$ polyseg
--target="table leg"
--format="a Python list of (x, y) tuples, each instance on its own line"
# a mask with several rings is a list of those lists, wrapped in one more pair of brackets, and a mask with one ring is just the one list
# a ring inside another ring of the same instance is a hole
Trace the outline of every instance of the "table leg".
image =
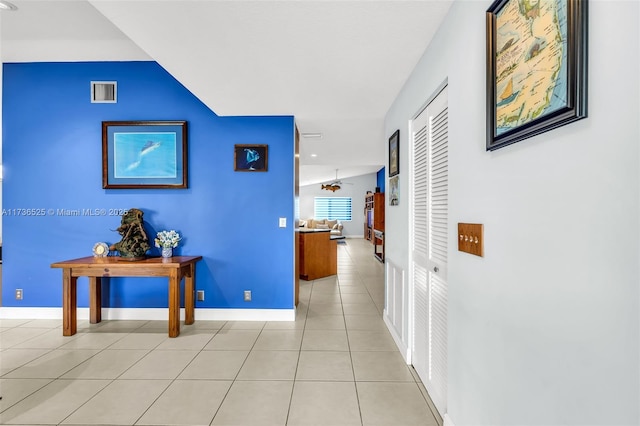
[(90, 324), (95, 324), (101, 322), (101, 308), (102, 304), (101, 300), (102, 290), (102, 284), (101, 277), (89, 277), (89, 298), (90, 320)]
[(195, 263), (189, 264), (187, 273), (185, 275), (185, 324), (188, 325), (193, 324), (195, 320), (194, 312), (195, 308)]
[(169, 324), (168, 329), (169, 337), (177, 337), (180, 333), (180, 282), (178, 270), (172, 269), (170, 273), (169, 280)]
[(63, 336), (70, 336), (76, 334), (77, 330), (77, 277), (72, 276), (70, 268), (63, 268)]

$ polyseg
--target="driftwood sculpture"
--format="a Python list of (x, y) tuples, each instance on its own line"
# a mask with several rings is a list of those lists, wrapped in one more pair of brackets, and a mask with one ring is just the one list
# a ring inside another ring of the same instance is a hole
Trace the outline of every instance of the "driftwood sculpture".
[(149, 240), (143, 226), (143, 211), (138, 209), (132, 208), (122, 215), (121, 224), (116, 230), (122, 237), (121, 241), (110, 246), (110, 250), (117, 250), (122, 258), (129, 260), (137, 260), (144, 259), (147, 252), (150, 248)]

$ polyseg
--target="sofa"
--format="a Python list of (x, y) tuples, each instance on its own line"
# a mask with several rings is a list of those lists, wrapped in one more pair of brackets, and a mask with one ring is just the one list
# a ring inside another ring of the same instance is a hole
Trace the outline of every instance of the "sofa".
[(299, 225), (300, 228), (315, 229), (329, 229), (332, 236), (342, 236), (343, 225), (340, 221), (336, 220), (320, 219), (322, 220), (312, 219), (305, 220), (300, 220)]

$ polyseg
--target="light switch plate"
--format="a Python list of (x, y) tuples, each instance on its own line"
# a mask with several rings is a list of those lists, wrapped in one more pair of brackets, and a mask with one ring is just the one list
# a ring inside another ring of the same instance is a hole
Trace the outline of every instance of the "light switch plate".
[(484, 257), (484, 239), (483, 224), (458, 223), (458, 250), (464, 252), (478, 256)]
[(282, 228), (286, 228), (286, 217), (283, 217), (279, 218), (279, 227)]

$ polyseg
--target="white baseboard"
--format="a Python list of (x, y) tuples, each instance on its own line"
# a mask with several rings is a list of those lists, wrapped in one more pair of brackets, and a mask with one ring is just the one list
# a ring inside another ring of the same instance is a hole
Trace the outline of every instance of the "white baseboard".
[[(62, 320), (62, 308), (26, 308), (0, 307), (0, 319), (58, 319)], [(88, 308), (78, 308), (77, 313), (78, 319), (85, 319), (81, 311), (86, 310), (86, 319), (89, 319), (89, 312)]]
[[(295, 321), (295, 309), (218, 309), (196, 308), (195, 313), (195, 320), (249, 321)], [(168, 320), (168, 308), (102, 308), (102, 319), (107, 320)], [(0, 319), (62, 319), (62, 308), (28, 308), (0, 307)], [(89, 320), (89, 308), (77, 308), (77, 316), (78, 320)], [(180, 314), (180, 320), (184, 320), (185, 312), (183, 307)]]
[(410, 364), (411, 360), (410, 359), (410, 354), (409, 347), (405, 346), (401, 338), (396, 331), (388, 316), (386, 308), (383, 313), (383, 320), (402, 356), (407, 364)]

